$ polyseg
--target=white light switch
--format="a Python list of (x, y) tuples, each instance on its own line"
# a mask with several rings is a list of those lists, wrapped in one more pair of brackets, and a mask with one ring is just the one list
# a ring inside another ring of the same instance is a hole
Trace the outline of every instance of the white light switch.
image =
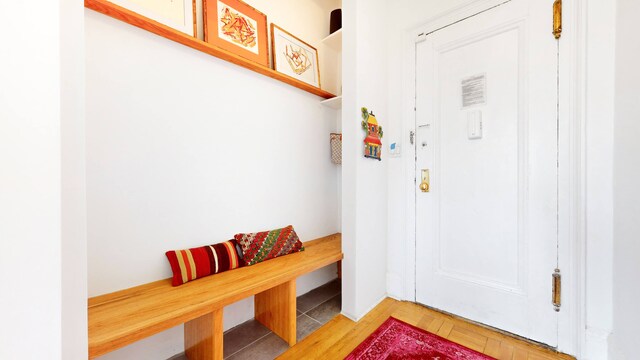
[(481, 139), (483, 135), (482, 112), (479, 110), (475, 111), (469, 111), (467, 115), (468, 129), (468, 138), (471, 140), (477, 139)]

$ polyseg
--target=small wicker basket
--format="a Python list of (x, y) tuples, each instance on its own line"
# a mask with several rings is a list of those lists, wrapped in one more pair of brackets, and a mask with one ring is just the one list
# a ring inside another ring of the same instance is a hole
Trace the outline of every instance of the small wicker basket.
[(331, 161), (335, 164), (342, 165), (342, 134), (336, 133), (330, 133), (331, 156)]

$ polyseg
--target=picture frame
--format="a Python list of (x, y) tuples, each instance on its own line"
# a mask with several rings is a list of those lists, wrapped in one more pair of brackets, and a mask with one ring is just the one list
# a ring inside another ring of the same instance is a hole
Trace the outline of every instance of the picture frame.
[(109, 0), (113, 3), (155, 21), (191, 36), (197, 37), (196, 11), (196, 0)]
[(215, 46), (262, 65), (269, 68), (269, 57), (267, 23), (266, 15), (240, 0), (203, 0), (204, 18), (204, 41)]
[(321, 87), (319, 62), (319, 58), (317, 49), (278, 26), (272, 23), (271, 26), (272, 59), (273, 69), (291, 77), (309, 84), (318, 88)]

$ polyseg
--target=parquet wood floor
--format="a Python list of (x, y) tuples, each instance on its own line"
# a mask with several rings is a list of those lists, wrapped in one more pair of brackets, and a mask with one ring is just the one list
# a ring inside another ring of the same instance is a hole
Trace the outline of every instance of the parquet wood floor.
[(500, 360), (534, 360), (575, 359), (572, 357), (485, 327), (474, 324), (459, 318), (432, 310), (423, 306), (408, 302), (402, 302), (387, 298), (357, 323), (343, 316), (339, 315), (325, 325), (283, 354), (277, 359), (343, 359), (359, 344), (384, 322), (388, 317), (392, 316), (398, 319)]

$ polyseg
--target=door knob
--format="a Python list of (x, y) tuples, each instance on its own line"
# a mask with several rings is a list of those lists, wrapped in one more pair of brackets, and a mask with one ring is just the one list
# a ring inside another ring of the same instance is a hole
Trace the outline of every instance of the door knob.
[(421, 182), (419, 186), (420, 190), (425, 193), (430, 191), (430, 182), (429, 169), (423, 169), (422, 172)]

